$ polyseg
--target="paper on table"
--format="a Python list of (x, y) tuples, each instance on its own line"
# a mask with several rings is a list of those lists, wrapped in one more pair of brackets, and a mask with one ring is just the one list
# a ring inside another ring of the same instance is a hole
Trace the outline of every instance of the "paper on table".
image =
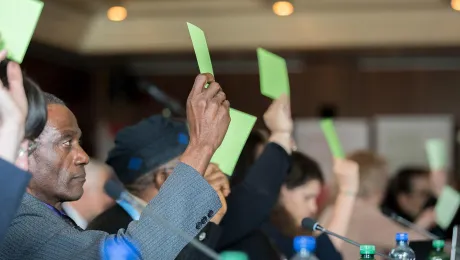
[(330, 149), (332, 154), (334, 158), (344, 158), (345, 156), (339, 139), (336, 132), (333, 121), (330, 119), (322, 119), (320, 123), (323, 132)]
[(210, 73), (214, 75), (212, 65), (208, 48), (204, 32), (198, 27), (190, 23), (187, 23), (188, 28), (191, 38), (193, 46), (196, 56), (200, 72), (201, 73)]
[(286, 62), (283, 58), (272, 53), (262, 48), (258, 48), (257, 52), (259, 68), (261, 93), (266, 96), (273, 99), (277, 99), (283, 93), (289, 96), (290, 94), (289, 80)]
[(436, 218), (436, 222), (440, 227), (444, 229), (448, 228), (456, 214), (457, 210), (460, 205), (460, 195), (456, 190), (449, 186), (445, 186), (439, 197), (435, 207)]
[(238, 160), (241, 152), (252, 129), (257, 119), (255, 116), (230, 108), (230, 113), (231, 121), (224, 139), (221, 145), (217, 150), (211, 160), (211, 162), (217, 164), (222, 171), (227, 175), (231, 176)]
[(431, 170), (434, 171), (441, 170), (445, 170), (446, 164), (446, 146), (444, 140), (440, 139), (428, 139), (425, 144), (429, 165)]
[(22, 64), (22, 62), (30, 42), (43, 7), (43, 2), (35, 0), (0, 0), (0, 32), (4, 47), (8, 52), (8, 58)]

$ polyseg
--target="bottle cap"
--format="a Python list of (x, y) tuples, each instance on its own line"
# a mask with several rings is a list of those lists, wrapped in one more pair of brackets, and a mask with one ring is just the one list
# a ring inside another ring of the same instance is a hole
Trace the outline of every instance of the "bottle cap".
[(434, 240), (432, 243), (433, 248), (443, 248), (445, 245), (445, 241), (443, 240)]
[(373, 255), (375, 254), (375, 246), (373, 245), (361, 245), (360, 248), (360, 254)]
[(220, 254), (221, 260), (249, 260), (248, 256), (243, 252), (237, 251), (226, 251)]
[(396, 233), (395, 239), (397, 240), (395, 241), (408, 241), (408, 233)]
[(308, 250), (306, 251), (312, 252), (315, 250), (316, 246), (316, 241), (314, 237), (308, 236), (298, 236), (294, 238), (294, 249), (296, 252), (300, 252), (303, 249)]

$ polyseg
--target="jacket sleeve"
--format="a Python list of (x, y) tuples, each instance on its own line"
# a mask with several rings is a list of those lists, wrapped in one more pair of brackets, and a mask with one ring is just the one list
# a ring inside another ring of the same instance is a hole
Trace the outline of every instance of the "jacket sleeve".
[(221, 208), (220, 201), (215, 191), (196, 170), (190, 166), (180, 163), (161, 188), (159, 193), (148, 205), (142, 213), (139, 221), (132, 221), (126, 230), (120, 229), (115, 236), (101, 231), (80, 231), (64, 224), (60, 218), (54, 223), (51, 222), (54, 215), (45, 215), (50, 213), (37, 210), (25, 210), (22, 215), (16, 218), (7, 234), (5, 243), (0, 246), (0, 259), (47, 259), (51, 260), (68, 259), (101, 259), (101, 248), (109, 241), (125, 244), (129, 241), (133, 243), (137, 249), (137, 259), (174, 259), (189, 241), (181, 237), (175, 230), (179, 230), (191, 237), (195, 237), (209, 220), (211, 216)]
[[(198, 241), (209, 248), (214, 251), (221, 233), (221, 228), (217, 225), (211, 222), (194, 238)], [(188, 244), (180, 253), (176, 259), (177, 260), (204, 260), (211, 259), (201, 251), (193, 246), (192, 244)]]
[(223, 230), (218, 246), (219, 250), (223, 249), (235, 242), (256, 229), (260, 228), (261, 224), (268, 218), (271, 211), (278, 199), (280, 188), (285, 178), (290, 166), (290, 158), (286, 151), (280, 145), (273, 143), (269, 143), (259, 158), (249, 170), (244, 181), (232, 188), (231, 194), (227, 197), (227, 212), (221, 223)]
[(2, 209), (0, 211), (0, 244), (6, 232), (11, 221), (14, 217), (22, 199), (31, 176), (30, 174), (1, 159), (0, 160), (0, 184), (3, 186), (0, 190), (0, 204)]

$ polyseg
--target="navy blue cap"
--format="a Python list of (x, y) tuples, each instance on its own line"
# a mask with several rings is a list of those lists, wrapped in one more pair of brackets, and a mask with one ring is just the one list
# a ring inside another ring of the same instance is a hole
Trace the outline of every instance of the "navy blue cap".
[(314, 237), (308, 236), (298, 236), (294, 238), (294, 249), (296, 252), (300, 252), (302, 250), (307, 250), (308, 252), (312, 252), (315, 250), (316, 246), (316, 241)]
[(115, 146), (109, 153), (106, 163), (112, 167), (120, 180), (125, 184), (131, 184), (139, 177), (156, 169), (160, 166), (181, 155), (185, 150), (188, 144), (189, 140), (188, 128), (185, 122), (167, 118), (160, 115), (156, 115), (141, 121), (135, 125), (127, 127), (118, 132), (115, 139)]
[(396, 233), (395, 239), (397, 240), (395, 241), (408, 241), (408, 233)]

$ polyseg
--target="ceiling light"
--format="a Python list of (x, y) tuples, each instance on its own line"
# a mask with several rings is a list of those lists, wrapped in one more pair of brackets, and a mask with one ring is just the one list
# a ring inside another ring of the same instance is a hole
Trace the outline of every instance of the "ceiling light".
[(292, 14), (294, 10), (293, 4), (288, 1), (278, 1), (274, 3), (272, 8), (274, 13), (279, 16), (288, 16)]
[(453, 9), (457, 11), (460, 11), (460, 0), (452, 0), (451, 3), (452, 10)]
[(110, 8), (109, 9), (107, 12), (107, 16), (109, 20), (117, 22), (125, 20), (127, 16), (127, 11), (125, 7), (121, 6), (114, 6)]

